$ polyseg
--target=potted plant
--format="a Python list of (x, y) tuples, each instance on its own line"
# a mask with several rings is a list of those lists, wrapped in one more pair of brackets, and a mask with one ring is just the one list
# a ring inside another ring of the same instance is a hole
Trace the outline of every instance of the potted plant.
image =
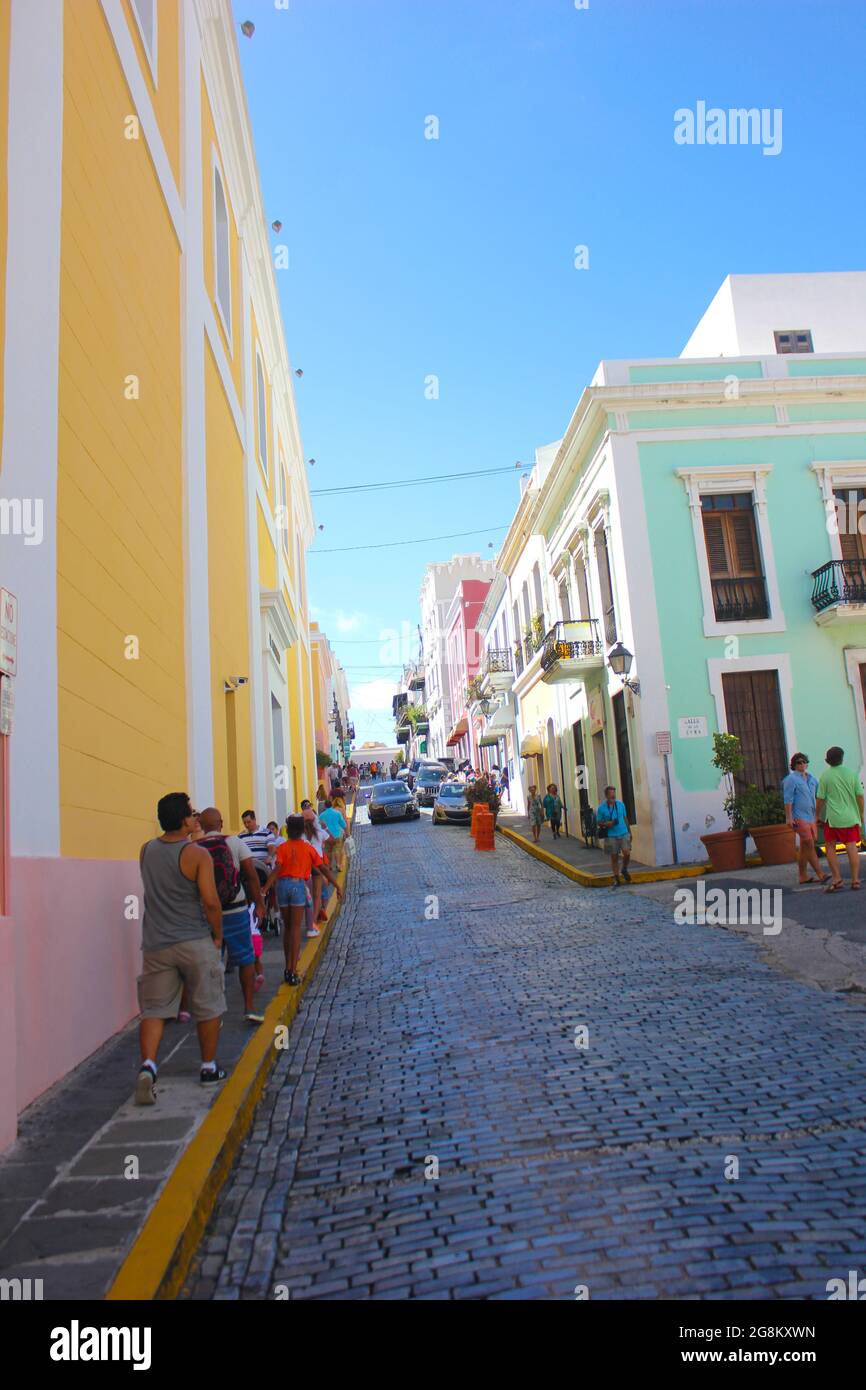
[(466, 803), (471, 811), (476, 803), (483, 803), (493, 815), (495, 826), (501, 803), (501, 796), (493, 790), (486, 776), (482, 776), (466, 786), (464, 794)]
[(738, 798), (740, 814), (745, 828), (754, 841), (763, 864), (776, 865), (791, 863), (797, 859), (794, 827), (786, 824), (783, 798), (778, 791), (769, 790), (762, 792), (753, 783)]
[(712, 763), (724, 776), (726, 792), (724, 808), (729, 820), (730, 828), (726, 831), (709, 833), (700, 837), (706, 849), (712, 871), (731, 872), (745, 867), (745, 843), (746, 835), (739, 800), (735, 793), (734, 780), (735, 774), (742, 771), (744, 764), (739, 738), (734, 735), (716, 732), (713, 736), (713, 755)]

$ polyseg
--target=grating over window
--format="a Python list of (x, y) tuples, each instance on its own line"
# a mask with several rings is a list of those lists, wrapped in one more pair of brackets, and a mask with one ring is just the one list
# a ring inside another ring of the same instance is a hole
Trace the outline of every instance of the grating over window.
[(775, 347), (778, 354), (813, 353), (812, 335), (810, 330), (786, 330), (774, 332)]

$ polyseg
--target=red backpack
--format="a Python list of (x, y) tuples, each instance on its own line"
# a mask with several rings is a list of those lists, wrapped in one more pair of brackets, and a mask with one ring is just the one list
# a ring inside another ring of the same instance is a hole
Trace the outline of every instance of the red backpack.
[(213, 862), (216, 887), (221, 906), (225, 909), (233, 905), (239, 893), (240, 883), (238, 871), (225, 836), (220, 835), (206, 838), (200, 842), (209, 852)]

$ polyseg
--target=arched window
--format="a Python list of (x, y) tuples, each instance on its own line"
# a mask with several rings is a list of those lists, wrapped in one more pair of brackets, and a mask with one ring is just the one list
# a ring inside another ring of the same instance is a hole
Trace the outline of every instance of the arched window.
[(215, 283), (216, 299), (221, 312), (228, 340), (231, 346), (231, 271), (230, 234), (227, 204), (222, 179), (218, 168), (214, 165), (214, 237)]
[(265, 388), (265, 379), (261, 357), (257, 351), (256, 358), (257, 431), (257, 448), (259, 461), (265, 476), (269, 478), (269, 457), (267, 437), (267, 408)]

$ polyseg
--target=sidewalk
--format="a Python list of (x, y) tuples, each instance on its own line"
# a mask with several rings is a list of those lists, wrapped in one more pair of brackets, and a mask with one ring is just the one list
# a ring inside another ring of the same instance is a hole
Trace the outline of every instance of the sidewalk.
[(265, 984), (255, 997), (257, 1012), (269, 1014), (266, 1023), (257, 1027), (246, 1024), (237, 973), (226, 976), (226, 1010), (217, 1057), (229, 1072), (229, 1080), (215, 1092), (199, 1085), (200, 1060), (195, 1025), (167, 1024), (161, 1051), (156, 1105), (142, 1109), (132, 1103), (138, 1064), (137, 1019), (21, 1114), (18, 1140), (0, 1159), (0, 1278), (42, 1279), (44, 1299), (103, 1299), (190, 1144), (231, 1083), (248, 1048), (267, 1029), (285, 1006), (299, 1000), (325, 947), (338, 907), (334, 894), (328, 906), (329, 921), (319, 937), (305, 941), (300, 961), (301, 989), (292, 990), (283, 984), (283, 939), (265, 938), (263, 955)]
[[(602, 848), (588, 848), (581, 837), (563, 833), (559, 839), (554, 840), (549, 825), (542, 826), (539, 845), (534, 844), (529, 819), (505, 808), (500, 810), (496, 829), (506, 834), (523, 849), (564, 872), (584, 886), (591, 887), (609, 886), (613, 882), (609, 854)], [(658, 868), (653, 868), (631, 858), (629, 869), (636, 881), (647, 882), (675, 877), (694, 876), (703, 872), (706, 865), (686, 865)]]

